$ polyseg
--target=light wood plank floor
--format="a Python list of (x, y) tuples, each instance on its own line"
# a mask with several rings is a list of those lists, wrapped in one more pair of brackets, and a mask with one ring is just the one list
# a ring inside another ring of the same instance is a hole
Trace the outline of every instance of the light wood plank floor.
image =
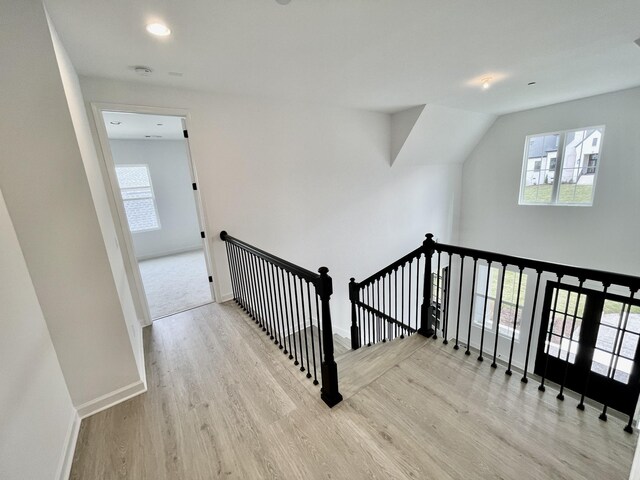
[(558, 402), (551, 390), (541, 395), (534, 384), (522, 385), (517, 376), (509, 377), (431, 340), (416, 336), (344, 354), (338, 362), (345, 401), (329, 410), (319, 398), (319, 392), (233, 303), (213, 304), (160, 320), (145, 331), (148, 392), (83, 421), (73, 464), (72, 479), (290, 479), (627, 479), (637, 436), (622, 432), (623, 422), (612, 417), (607, 423), (599, 421), (595, 409), (578, 412), (573, 401)]

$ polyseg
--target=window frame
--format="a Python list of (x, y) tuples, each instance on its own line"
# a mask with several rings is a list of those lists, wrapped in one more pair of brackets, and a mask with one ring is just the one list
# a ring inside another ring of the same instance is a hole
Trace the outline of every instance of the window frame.
[[(518, 205), (529, 206), (554, 206), (563, 207), (567, 206), (584, 207), (592, 207), (594, 201), (598, 175), (600, 170), (605, 132), (605, 125), (598, 125), (596, 126), (590, 126), (574, 128), (563, 130), (532, 134), (526, 136), (521, 172)], [(559, 202), (559, 194), (562, 183), (561, 177), (564, 165), (566, 142), (567, 133), (588, 130), (601, 130), (601, 135), (598, 144), (598, 161), (594, 175), (590, 202), (574, 203)], [(552, 187), (551, 200), (548, 202), (528, 202), (524, 200), (526, 177), (530, 144), (530, 140), (535, 137), (553, 136), (551, 135), (558, 135), (558, 150), (555, 159), (556, 163), (554, 171), (554, 178)]]
[[(154, 189), (150, 171), (149, 164), (145, 163), (129, 163), (125, 164), (115, 164), (116, 181), (120, 192), (120, 197), (123, 207), (129, 230), (132, 234), (141, 233), (159, 230), (161, 229), (161, 222)], [(126, 199), (122, 196), (123, 191), (141, 187), (121, 187), (119, 182), (118, 173), (118, 168), (125, 167), (145, 168), (147, 172), (147, 177), (149, 180), (150, 197), (146, 197), (134, 199)], [(126, 202), (133, 202), (137, 200), (144, 200), (148, 198), (152, 199), (157, 226), (155, 227), (133, 230), (132, 230), (127, 213), (126, 206)]]

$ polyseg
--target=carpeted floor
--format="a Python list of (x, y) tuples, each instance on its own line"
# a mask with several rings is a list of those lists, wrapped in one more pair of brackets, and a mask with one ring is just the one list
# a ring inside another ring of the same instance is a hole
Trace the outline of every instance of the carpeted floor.
[(139, 265), (152, 319), (154, 319), (175, 313), (212, 301), (209, 285), (204, 253), (201, 249), (189, 252), (140, 261)]

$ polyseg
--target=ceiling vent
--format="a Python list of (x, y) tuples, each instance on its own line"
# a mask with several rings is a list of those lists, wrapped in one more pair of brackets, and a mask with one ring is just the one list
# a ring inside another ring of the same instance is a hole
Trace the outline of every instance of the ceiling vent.
[(153, 71), (150, 67), (144, 66), (138, 66), (134, 67), (134, 69), (135, 73), (142, 76), (149, 76), (151, 75)]

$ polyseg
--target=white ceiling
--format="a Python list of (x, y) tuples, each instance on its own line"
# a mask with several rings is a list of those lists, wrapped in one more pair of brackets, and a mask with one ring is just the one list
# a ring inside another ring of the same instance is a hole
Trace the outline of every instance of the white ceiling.
[(155, 140), (172, 140), (183, 139), (183, 130), (181, 117), (171, 116), (165, 116), (146, 114), (139, 114), (115, 112), (103, 112), (103, 116), (109, 139), (132, 139)]
[[(431, 103), (492, 114), (505, 113), (640, 85), (640, 49), (634, 42), (640, 35), (640, 1), (636, 0), (293, 0), (285, 7), (272, 0), (110, 1), (98, 0), (45, 0), (48, 10), (79, 73), (83, 74), (200, 90), (324, 103), (393, 113), (414, 105)], [(170, 38), (154, 38), (144, 31), (145, 23), (160, 20), (173, 29)], [(134, 65), (149, 65), (155, 70), (151, 77), (140, 77), (131, 70)], [(489, 91), (480, 89), (480, 80), (488, 75), (496, 79)]]

